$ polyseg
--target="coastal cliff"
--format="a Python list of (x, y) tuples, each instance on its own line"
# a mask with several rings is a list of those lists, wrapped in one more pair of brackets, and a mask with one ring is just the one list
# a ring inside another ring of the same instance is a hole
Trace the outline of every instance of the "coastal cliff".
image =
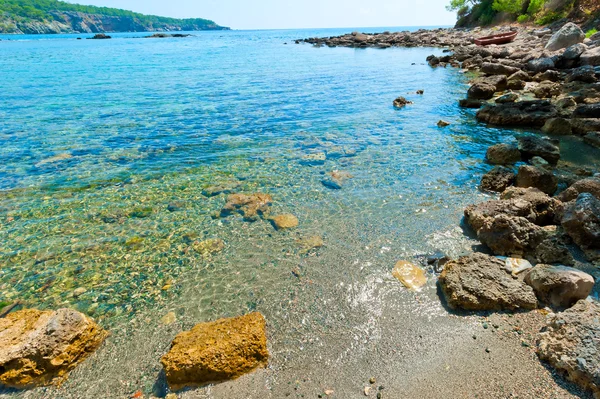
[(0, 2), (0, 33), (27, 34), (82, 33), (123, 32), (167, 31), (229, 30), (229, 28), (220, 26), (213, 21), (199, 18), (189, 19), (180, 19), (147, 15), (124, 10), (103, 7), (85, 6), (58, 1), (42, 2), (35, 0), (5, 0)]

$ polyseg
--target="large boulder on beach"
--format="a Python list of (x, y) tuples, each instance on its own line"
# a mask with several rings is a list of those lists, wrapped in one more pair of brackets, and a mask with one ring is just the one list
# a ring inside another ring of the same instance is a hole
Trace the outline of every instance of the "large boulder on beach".
[(537, 299), (532, 288), (520, 280), (512, 277), (512, 269), (506, 262), (494, 257), (479, 253), (475, 253), (457, 260), (448, 262), (439, 278), (440, 288), (450, 308), (479, 311), (484, 310), (502, 310), (535, 309), (538, 305)]
[(575, 44), (582, 43), (585, 38), (585, 34), (579, 26), (570, 22), (565, 25), (551, 37), (549, 41), (545, 47), (546, 50), (551, 51), (555, 51), (566, 48)]
[(514, 67), (497, 63), (491, 63), (483, 63), (480, 69), (482, 73), (490, 75), (502, 75), (509, 76), (519, 71), (519, 68)]
[(526, 256), (534, 253), (537, 246), (548, 237), (549, 233), (545, 229), (530, 222), (526, 218), (511, 216), (500, 214), (501, 215), (486, 219), (482, 226), (477, 232), (477, 236), (482, 243), (491, 249), (495, 255), (508, 256)]
[(524, 281), (533, 288), (538, 299), (542, 302), (554, 307), (563, 309), (570, 307), (579, 301), (588, 297), (592, 291), (595, 283), (594, 278), (590, 275), (584, 272), (574, 268), (565, 266), (553, 266), (540, 264), (527, 272)]
[(552, 315), (548, 320), (546, 327), (537, 336), (538, 357), (566, 375), (569, 380), (594, 393), (596, 397), (600, 397), (600, 303), (593, 301), (581, 300), (574, 306), (563, 312)]
[(43, 311), (32, 309), (27, 309), (11, 313), (5, 317), (0, 319), (0, 383), (6, 386), (21, 389), (61, 382), (71, 370), (88, 357), (102, 344), (108, 333), (99, 326), (91, 319), (81, 313), (71, 309), (60, 309), (56, 311)]
[(264, 367), (268, 364), (269, 353), (267, 348), (266, 323), (262, 314), (256, 312), (241, 317), (222, 319), (212, 322), (198, 324), (190, 330), (178, 334), (173, 341), (169, 352), (161, 358), (161, 362), (164, 368), (167, 381), (172, 390), (178, 390), (188, 386), (197, 386), (209, 383), (235, 379), (260, 367)]
[(495, 165), (513, 165), (521, 160), (521, 154), (516, 145), (510, 144), (497, 144), (489, 147), (486, 153), (486, 158), (489, 163)]
[(542, 158), (551, 164), (556, 165), (560, 159), (560, 150), (556, 141), (536, 136), (522, 136), (517, 138), (518, 143), (518, 147), (522, 155), (523, 159), (527, 161), (537, 156)]
[(490, 105), (485, 105), (477, 112), (476, 117), (479, 121), (495, 125), (506, 126), (523, 126), (540, 128), (545, 124), (547, 120), (558, 116), (558, 112), (555, 106), (548, 101), (539, 101), (524, 101), (513, 103)]
[(484, 191), (497, 192), (503, 192), (510, 186), (514, 184), (515, 180), (515, 173), (511, 169), (504, 167), (500, 166), (496, 166), (489, 172), (485, 174), (482, 178), (480, 185), (480, 189)]
[(600, 46), (593, 48), (586, 51), (580, 56), (580, 63), (583, 65), (600, 66)]
[(496, 91), (496, 87), (490, 84), (486, 83), (474, 83), (469, 89), (467, 94), (469, 99), (473, 99), (486, 100), (491, 99)]
[(551, 195), (555, 193), (558, 187), (558, 180), (550, 170), (530, 165), (524, 165), (519, 168), (516, 180), (516, 186), (525, 188), (532, 187), (536, 188), (545, 193)]
[(600, 177), (590, 177), (578, 181), (573, 184), (568, 188), (557, 196), (557, 200), (558, 199), (563, 202), (569, 202), (577, 199), (581, 193), (590, 193), (598, 199), (600, 199)]
[(562, 204), (561, 202), (534, 188), (521, 188), (511, 187), (502, 194), (499, 200), (494, 200), (468, 206), (465, 210), (465, 220), (470, 227), (477, 233), (482, 227), (487, 219), (501, 215), (516, 216), (525, 218), (530, 222), (539, 226), (553, 225), (557, 213), (561, 210)]
[(564, 52), (562, 56), (563, 58), (564, 59), (569, 61), (578, 60), (583, 53), (587, 50), (587, 46), (582, 43), (578, 43), (568, 47)]
[(577, 245), (584, 249), (600, 249), (600, 200), (589, 193), (583, 193), (578, 196), (577, 200), (572, 201), (565, 205), (561, 220), (561, 224), (566, 233), (570, 236)]
[(555, 68), (555, 62), (552, 58), (546, 57), (544, 58), (540, 58), (532, 60), (527, 63), (527, 68), (533, 72), (537, 73), (544, 72), (551, 69)]

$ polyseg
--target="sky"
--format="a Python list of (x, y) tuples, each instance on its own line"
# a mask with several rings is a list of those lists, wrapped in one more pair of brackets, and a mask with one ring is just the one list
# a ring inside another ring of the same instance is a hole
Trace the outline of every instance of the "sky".
[(289, 29), (312, 28), (382, 27), (417, 26), (431, 26), (454, 25), (457, 16), (444, 8), (451, 0), (276, 0), (105, 0), (67, 0), (73, 3), (121, 8), (148, 14), (181, 18), (197, 17), (210, 19), (223, 26), (228, 26), (234, 29)]

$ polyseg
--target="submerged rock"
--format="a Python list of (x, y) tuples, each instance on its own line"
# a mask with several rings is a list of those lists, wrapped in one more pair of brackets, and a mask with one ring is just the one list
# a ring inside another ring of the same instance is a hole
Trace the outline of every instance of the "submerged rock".
[(257, 220), (261, 216), (268, 213), (270, 205), (272, 204), (272, 197), (268, 194), (256, 193), (251, 195), (241, 194), (232, 194), (227, 197), (227, 202), (221, 211), (221, 216), (225, 217), (237, 212), (243, 216), (245, 220), (252, 221)]
[(298, 226), (299, 222), (296, 216), (289, 214), (281, 214), (283, 215), (278, 215), (270, 219), (272, 223), (277, 230), (281, 230), (293, 228)]
[(223, 251), (225, 248), (225, 244), (223, 240), (219, 239), (208, 239), (201, 242), (197, 241), (192, 244), (192, 249), (203, 256), (207, 257), (213, 254)]
[(267, 365), (269, 354), (267, 349), (266, 324), (264, 317), (258, 312), (235, 318), (223, 319), (212, 322), (198, 324), (189, 331), (182, 332), (176, 336), (168, 353), (162, 357), (161, 362), (164, 368), (168, 385), (174, 390), (178, 390), (188, 386), (197, 386), (209, 383), (218, 382), (237, 378), (256, 369)]
[(401, 108), (407, 105), (412, 104), (412, 102), (403, 97), (397, 97), (393, 102), (393, 106), (397, 108)]
[(240, 182), (228, 182), (207, 187), (202, 190), (202, 194), (207, 197), (211, 197), (216, 196), (222, 194), (231, 194), (240, 187)]
[(391, 274), (402, 283), (406, 287), (411, 290), (417, 291), (427, 283), (427, 277), (423, 269), (407, 261), (400, 261), (396, 263), (396, 264)]
[(537, 342), (539, 357), (566, 375), (569, 380), (595, 393), (596, 397), (600, 397), (600, 305), (596, 302), (590, 302), (582, 300), (570, 309), (552, 316), (549, 320), (544, 330), (538, 335)]
[(439, 278), (440, 287), (450, 307), (457, 309), (472, 310), (502, 310), (535, 309), (538, 305), (533, 289), (520, 280), (513, 277), (511, 268), (507, 266), (505, 262), (494, 257), (479, 253), (475, 253), (467, 257), (463, 257), (456, 261), (449, 261)]
[(20, 389), (60, 382), (76, 366), (83, 361), (100, 346), (108, 334), (91, 319), (79, 312), (69, 309), (60, 309), (56, 311), (41, 311), (33, 309), (28, 309), (11, 313), (4, 318), (0, 318), (0, 382), (6, 386)]
[(590, 294), (595, 283), (593, 277), (575, 268), (563, 266), (538, 265), (526, 274), (524, 281), (533, 288), (539, 300), (549, 305), (559, 308), (567, 308), (578, 302), (579, 300), (587, 298)]

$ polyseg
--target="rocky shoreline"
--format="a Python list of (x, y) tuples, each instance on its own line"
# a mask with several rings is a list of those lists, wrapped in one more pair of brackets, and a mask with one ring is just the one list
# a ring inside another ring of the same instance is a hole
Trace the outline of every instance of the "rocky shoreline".
[[(583, 262), (596, 271), (600, 264), (600, 173), (592, 167), (575, 168), (561, 161), (560, 138), (572, 135), (592, 147), (600, 147), (600, 33), (588, 37), (576, 24), (568, 23), (558, 29), (521, 29), (509, 26), (492, 30), (441, 29), (430, 31), (366, 34), (357, 32), (337, 37), (304, 39), (295, 42), (318, 46), (383, 49), (397, 47), (443, 47), (443, 55), (432, 55), (426, 60), (432, 68), (454, 67), (478, 76), (471, 81), (466, 98), (459, 102), (461, 107), (478, 109), (476, 117), (479, 122), (502, 127), (519, 127), (540, 130), (551, 137), (525, 135), (517, 138), (517, 144), (499, 144), (488, 148), (486, 160), (494, 168), (482, 177), (481, 191), (500, 192), (500, 199), (469, 206), (465, 211), (465, 221), (484, 246), (485, 253), (477, 253), (455, 260), (442, 257), (432, 260), (440, 274), (439, 285), (450, 308), (471, 311), (524, 311), (546, 307), (549, 313), (547, 325), (537, 336), (538, 357), (563, 373), (567, 378), (600, 397), (600, 354), (598, 350), (600, 343), (600, 305), (590, 296), (595, 284), (595, 278), (579, 269)], [(474, 38), (518, 30), (516, 41), (504, 45), (476, 46)], [(413, 103), (402, 96), (392, 102), (397, 109), (409, 106)], [(442, 128), (448, 124), (441, 120), (437, 125)]]

